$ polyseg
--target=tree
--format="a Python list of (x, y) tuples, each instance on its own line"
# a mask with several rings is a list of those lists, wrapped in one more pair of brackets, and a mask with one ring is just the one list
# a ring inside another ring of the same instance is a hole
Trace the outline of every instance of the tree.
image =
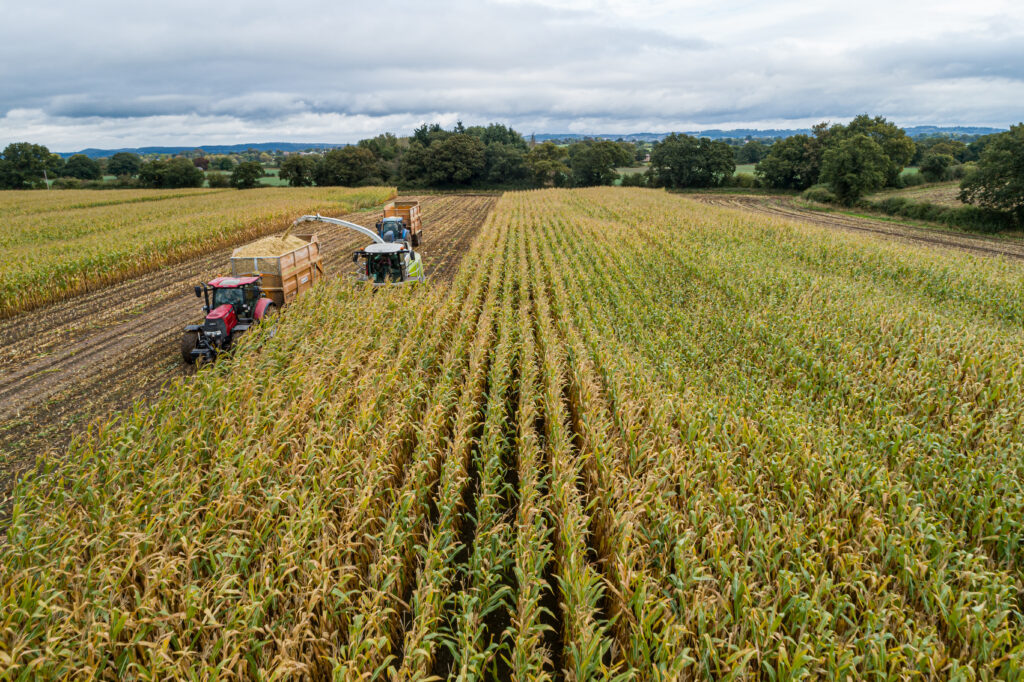
[(566, 149), (558, 146), (549, 140), (538, 145), (535, 145), (528, 153), (526, 157), (526, 164), (536, 184), (541, 186), (558, 185), (564, 184), (564, 180), (571, 171), (566, 163), (568, 156)]
[(829, 185), (833, 193), (845, 204), (850, 205), (865, 194), (879, 189), (885, 185), (891, 161), (880, 144), (866, 134), (857, 134), (845, 138), (839, 145), (827, 150), (823, 156), (820, 180)]
[(204, 171), (208, 170), (210, 165), (210, 161), (206, 156), (201, 156), (193, 159), (193, 164), (198, 168)]
[(527, 147), (526, 143), (522, 135), (510, 127), (497, 123), (492, 123), (485, 127), (479, 126), (473, 126), (466, 129), (465, 132), (478, 138), (486, 146), (496, 143), (507, 146), (518, 147), (525, 151)]
[(231, 184), (238, 189), (246, 189), (256, 187), (259, 183), (259, 179), (264, 176), (264, 170), (260, 163), (253, 161), (246, 161), (234, 168), (231, 174)]
[(895, 186), (900, 174), (915, 155), (915, 143), (907, 136), (905, 131), (881, 116), (871, 117), (865, 114), (855, 117), (847, 126), (833, 126), (836, 136), (841, 140), (860, 135), (868, 136), (880, 146), (886, 158), (885, 169), (885, 185)]
[(399, 153), (399, 140), (393, 133), (385, 133), (372, 138), (365, 139), (359, 141), (358, 146), (369, 149), (377, 159), (385, 161), (390, 161), (396, 158)]
[(979, 161), (987, 146), (998, 134), (984, 135), (969, 143), (963, 160), (966, 162), (971, 161)]
[(201, 187), (205, 181), (205, 174), (188, 159), (184, 158), (170, 159), (167, 163), (163, 181), (163, 186), (172, 188)]
[(205, 180), (205, 174), (188, 159), (184, 158), (176, 158), (168, 161), (160, 160), (153, 160), (145, 162), (141, 165), (139, 172), (139, 180), (142, 185), (157, 188), (172, 188), (201, 187)]
[(402, 178), (407, 182), (415, 184), (428, 184), (428, 167), (430, 155), (428, 148), (418, 140), (414, 139), (410, 143), (409, 147), (401, 157), (399, 170)]
[(229, 156), (220, 156), (215, 162), (215, 167), (220, 170), (225, 171), (229, 171), (233, 170), (236, 164), (233, 158)]
[(59, 178), (64, 174), (64, 170), (66, 163), (63, 157), (52, 152), (45, 163), (46, 167), (46, 173), (49, 178)]
[(98, 163), (94, 160), (82, 154), (75, 154), (68, 159), (64, 168), (63, 174), (68, 177), (73, 177), (82, 180), (97, 180), (102, 178), (102, 172)]
[(525, 179), (529, 172), (525, 162), (526, 153), (524, 149), (516, 145), (500, 143), (495, 141), (487, 145), (485, 151), (485, 169), (484, 174), (488, 183), (498, 184), (519, 181)]
[(966, 203), (976, 204), (984, 208), (1007, 212), (1013, 215), (1018, 223), (1024, 223), (1024, 122), (1013, 126), (1006, 132), (990, 136), (979, 159), (977, 169), (966, 177), (961, 184), (960, 199)]
[(427, 124), (425, 123), (413, 131), (412, 139), (427, 147), (436, 142), (442, 141), (452, 134), (444, 130), (439, 123)]
[(609, 185), (618, 177), (616, 167), (633, 164), (632, 149), (627, 149), (618, 143), (608, 140), (586, 140), (571, 145), (568, 150), (573, 183), (578, 186)]
[(49, 151), (45, 146), (32, 144), (27, 142), (10, 143), (4, 150), (0, 162), (0, 188), (9, 189), (44, 187), (44, 171), (48, 172), (55, 164)]
[(379, 177), (379, 169), (377, 159), (368, 148), (356, 146), (348, 146), (328, 151), (316, 162), (313, 174), (316, 184), (320, 186), (334, 185), (353, 186), (364, 184), (373, 179)]
[(279, 178), (293, 187), (311, 186), (314, 181), (314, 173), (316, 169), (316, 162), (312, 157), (293, 154), (285, 158), (280, 165)]
[(766, 157), (769, 152), (770, 148), (762, 142), (757, 140), (752, 140), (747, 142), (741, 147), (736, 148), (735, 159), (737, 164), (756, 164)]
[(735, 172), (735, 163), (732, 151), (728, 144), (719, 140), (713, 141), (706, 138), (695, 138), (689, 135), (673, 133), (654, 145), (651, 155), (651, 168), (658, 182), (666, 187), (703, 187), (718, 186)]
[(934, 136), (915, 140), (915, 153), (909, 165), (921, 165), (929, 154), (945, 154), (950, 156), (960, 163), (966, 162), (969, 152), (968, 147), (963, 141), (949, 138), (945, 136)]
[(139, 174), (139, 181), (141, 185), (151, 187), (157, 188), (161, 187), (164, 173), (166, 169), (166, 162), (162, 160), (156, 159), (143, 162), (140, 167)]
[(765, 157), (756, 164), (755, 171), (770, 187), (781, 189), (792, 189), (801, 190), (806, 189), (817, 182), (820, 168), (820, 157), (818, 153), (816, 140), (808, 135), (794, 135), (775, 142), (769, 149)]
[(214, 172), (207, 175), (207, 185), (211, 188), (227, 188), (231, 186), (231, 182), (230, 175), (226, 175), (221, 172)]
[(485, 169), (485, 147), (478, 138), (464, 133), (456, 133), (439, 142), (435, 142), (430, 148), (427, 166), (428, 174), (428, 182), (432, 185), (466, 185), (481, 177)]
[(133, 153), (127, 152), (117, 152), (108, 161), (107, 169), (110, 174), (117, 176), (133, 176), (138, 174), (142, 162), (139, 156)]
[(920, 166), (920, 172), (928, 182), (935, 182), (943, 180), (946, 178), (948, 170), (955, 160), (952, 155), (943, 153), (936, 153), (934, 146), (933, 148), (924, 158)]

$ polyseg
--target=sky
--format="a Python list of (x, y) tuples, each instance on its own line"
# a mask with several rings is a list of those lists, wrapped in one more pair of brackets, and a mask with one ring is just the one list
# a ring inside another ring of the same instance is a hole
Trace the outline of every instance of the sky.
[(523, 133), (618, 133), (747, 128), (800, 128), (823, 120), (844, 121), (860, 113), (880, 114), (901, 125), (978, 125), (1004, 127), (1024, 119), (1024, 2), (1003, 0), (818, 2), (617, 0), (594, 1), (456, 0), (449, 2), (309, 2), (305, 0), (194, 2), (48, 1), (0, 0), (0, 145), (27, 140), (63, 152), (79, 149), (285, 141), (346, 143), (388, 131), (403, 135), (424, 122), (479, 124), (503, 121)]

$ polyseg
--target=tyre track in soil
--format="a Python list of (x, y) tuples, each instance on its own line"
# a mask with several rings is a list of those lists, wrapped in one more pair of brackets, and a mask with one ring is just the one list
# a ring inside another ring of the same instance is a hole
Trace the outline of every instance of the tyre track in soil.
[(821, 212), (800, 207), (792, 197), (760, 195), (688, 194), (680, 194), (679, 196), (717, 207), (739, 209), (781, 219), (803, 222), (839, 230), (872, 234), (907, 243), (959, 250), (987, 256), (999, 256), (1015, 260), (1024, 260), (1024, 243), (977, 234), (950, 232), (872, 219)]
[[(192, 372), (180, 362), (179, 342), (182, 327), (200, 320), (199, 306), (191, 291), (193, 285), (223, 273), (232, 249), (228, 248), (0, 322), (0, 337), (5, 340), (0, 352), (0, 521), (6, 516), (8, 497), (14, 477), (33, 463), (37, 456), (65, 449), (72, 436), (94, 420), (155, 397), (166, 382)], [(429, 195), (400, 198), (421, 201), (424, 235), (421, 248), (428, 280), (451, 281), (462, 257), (496, 200), (498, 195)], [(311, 223), (308, 227), (319, 235), (325, 272), (331, 277), (355, 274), (348, 257), (367, 240), (342, 227)], [(343, 215), (348, 221), (371, 226), (379, 218), (380, 208)]]

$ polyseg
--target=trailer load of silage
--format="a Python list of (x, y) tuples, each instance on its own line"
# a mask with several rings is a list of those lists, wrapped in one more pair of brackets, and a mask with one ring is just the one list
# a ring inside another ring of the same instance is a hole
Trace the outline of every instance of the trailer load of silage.
[(232, 255), (234, 257), (253, 258), (279, 256), (308, 245), (308, 241), (292, 235), (283, 236), (269, 236), (237, 248)]

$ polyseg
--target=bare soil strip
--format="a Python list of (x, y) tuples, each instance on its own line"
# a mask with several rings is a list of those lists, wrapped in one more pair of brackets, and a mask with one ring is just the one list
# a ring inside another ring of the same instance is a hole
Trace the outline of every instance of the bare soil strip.
[(906, 225), (893, 222), (823, 212), (801, 207), (795, 197), (762, 195), (704, 194), (686, 194), (681, 196), (708, 204), (728, 208), (736, 208), (778, 218), (799, 221), (841, 230), (874, 234), (904, 242), (966, 251), (982, 255), (999, 256), (1024, 261), (1024, 242), (977, 234), (953, 232)]
[[(190, 372), (181, 362), (178, 345), (182, 328), (202, 317), (191, 287), (224, 272), (232, 248), (224, 250), (0, 322), (0, 422), (0, 520), (9, 512), (8, 495), (15, 476), (32, 464), (37, 456), (63, 451), (74, 434), (85, 430), (87, 424), (154, 396), (166, 382)], [(495, 202), (497, 195), (430, 195), (410, 198), (422, 201), (424, 229), (422, 251), (428, 280), (451, 281), (463, 254)], [(349, 262), (350, 253), (363, 245), (366, 239), (344, 228), (322, 224), (314, 227), (321, 240), (324, 268), (329, 276), (353, 274), (355, 266)], [(379, 216), (379, 209), (344, 215), (345, 219), (371, 227)]]

